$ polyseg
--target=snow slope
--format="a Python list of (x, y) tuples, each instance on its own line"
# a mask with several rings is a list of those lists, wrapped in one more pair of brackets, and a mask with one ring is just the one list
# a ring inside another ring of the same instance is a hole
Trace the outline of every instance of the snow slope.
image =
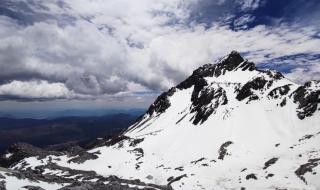
[[(34, 157), (26, 158), (11, 166), (12, 170), (28, 170), (37, 171), (39, 166), (45, 168), (49, 164), (53, 163), (59, 166), (82, 171), (93, 171), (102, 176), (116, 176), (123, 179), (138, 179), (144, 182), (182, 190), (195, 189), (320, 189), (320, 147), (320, 116), (319, 105), (320, 83), (312, 80), (304, 85), (298, 85), (283, 77), (281, 73), (270, 70), (258, 70), (254, 64), (242, 58), (238, 53), (234, 51), (214, 64), (205, 65), (194, 71), (192, 75), (180, 84), (159, 96), (149, 109), (138, 121), (122, 134), (86, 152), (97, 155), (95, 159), (88, 159), (80, 163), (69, 161), (81, 155), (48, 155), (44, 158)], [(58, 170), (52, 171), (47, 169), (45, 174), (50, 174), (63, 177), (63, 172)]]

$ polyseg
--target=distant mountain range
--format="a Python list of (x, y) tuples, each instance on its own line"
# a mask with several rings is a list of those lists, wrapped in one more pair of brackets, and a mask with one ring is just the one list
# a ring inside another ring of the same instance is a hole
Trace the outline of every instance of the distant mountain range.
[(135, 114), (140, 113), (142, 114), (145, 110), (146, 109), (142, 108), (118, 109), (114, 108), (115, 109), (76, 109), (54, 110), (49, 110), (51, 109), (45, 110), (0, 110), (0, 117), (12, 118), (21, 119), (25, 118), (40, 119), (51, 119), (65, 117), (82, 117), (101, 116), (114, 114), (121, 113), (128, 114), (132, 114), (137, 115)]
[[(139, 109), (133, 110), (134, 109), (121, 113), (116, 113), (120, 110), (114, 111), (108, 110), (109, 114), (98, 116), (86, 116), (89, 114), (85, 111), (82, 112), (76, 111), (71, 112), (67, 111), (66, 115), (76, 115), (78, 116), (73, 116), (45, 119), (35, 119), (27, 118), (23, 119), (12, 117), (0, 117), (0, 137), (1, 141), (0, 146), (0, 152), (2, 152), (11, 144), (18, 142), (26, 142), (41, 147), (54, 144), (66, 143), (69, 142), (82, 143), (95, 138), (110, 135), (120, 130), (129, 126), (134, 122), (137, 117), (143, 113), (143, 111)], [(59, 115), (64, 113), (59, 111)], [(79, 115), (83, 114), (83, 116)]]

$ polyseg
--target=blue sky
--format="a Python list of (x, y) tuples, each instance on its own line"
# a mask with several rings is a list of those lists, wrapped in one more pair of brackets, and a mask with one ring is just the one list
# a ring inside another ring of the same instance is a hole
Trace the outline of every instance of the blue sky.
[(316, 0), (205, 0), (139, 0), (135, 1), (125, 0), (49, 0), (0, 0), (0, 77), (0, 106), (3, 110), (32, 108), (39, 109), (54, 107), (55, 109), (70, 108), (141, 107), (147, 107), (159, 93), (182, 81), (198, 67), (209, 62), (213, 62), (233, 50), (237, 50), (246, 58), (252, 60), (261, 68), (273, 68), (285, 73), (287, 77), (299, 83), (314, 79), (320, 79), (320, 1)]

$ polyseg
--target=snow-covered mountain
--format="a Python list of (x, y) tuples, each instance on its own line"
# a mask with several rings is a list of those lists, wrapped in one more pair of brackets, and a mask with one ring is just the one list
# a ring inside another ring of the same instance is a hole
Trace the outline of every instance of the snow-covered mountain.
[(146, 113), (123, 133), (111, 139), (100, 139), (85, 150), (77, 146), (63, 151), (39, 149), (25, 144), (17, 144), (9, 148), (8, 152), (0, 161), (8, 169), (0, 168), (0, 179), (3, 187), (9, 190), (24, 187), (31, 189), (37, 186), (46, 189), (207, 189), (320, 189), (320, 81), (312, 81), (299, 85), (287, 79), (277, 71), (257, 69), (254, 63), (243, 59), (238, 52), (234, 51), (214, 64), (207, 64), (195, 70), (189, 78), (159, 96)]

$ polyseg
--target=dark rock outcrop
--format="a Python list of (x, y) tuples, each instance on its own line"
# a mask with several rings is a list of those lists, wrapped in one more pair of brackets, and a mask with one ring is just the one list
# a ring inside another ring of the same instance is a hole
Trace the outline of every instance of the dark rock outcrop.
[(249, 97), (249, 101), (258, 99), (258, 96), (252, 91), (255, 90), (262, 90), (268, 82), (267, 80), (262, 77), (257, 77), (250, 81), (245, 84), (242, 88), (238, 90), (238, 95), (237, 93), (236, 99), (240, 101), (244, 100), (244, 99)]
[(68, 159), (68, 163), (72, 163), (70, 162), (81, 164), (79, 163), (83, 163), (88, 160), (93, 160), (98, 158), (97, 154), (99, 154), (98, 152), (94, 153), (90, 153), (86, 151), (82, 151), (80, 152), (76, 155), (77, 156), (73, 158), (69, 160)]
[(168, 101), (168, 97), (172, 96), (176, 90), (176, 88), (172, 88), (168, 91), (163, 93), (159, 96), (157, 98), (155, 102), (151, 105), (147, 111), (147, 114), (152, 115), (154, 114), (152, 113), (161, 113), (165, 112), (166, 109), (171, 106), (169, 99)]
[(276, 99), (281, 97), (282, 96), (287, 95), (290, 90), (290, 86), (292, 85), (286, 84), (288, 85), (281, 86), (274, 89), (269, 92), (268, 95), (271, 98)]
[(173, 183), (178, 181), (185, 177), (188, 177), (186, 176), (188, 175), (185, 174), (181, 175), (177, 177), (172, 177), (167, 180), (169, 181), (168, 186), (169, 186)]
[(224, 105), (228, 102), (225, 90), (224, 89), (220, 87), (216, 89), (208, 87), (201, 90), (198, 96), (192, 96), (192, 106), (191, 113), (195, 113), (195, 117), (193, 121), (193, 124), (197, 125), (200, 121), (202, 123), (207, 120), (207, 119), (219, 106), (220, 105)]
[(300, 179), (306, 183), (307, 183), (306, 179), (304, 177), (305, 174), (309, 172), (313, 172), (313, 168), (317, 167), (320, 163), (320, 158), (317, 158), (313, 159), (309, 159), (307, 163), (300, 166), (295, 172), (295, 173)]
[[(104, 180), (100, 180), (96, 182), (88, 182), (90, 181), (82, 182), (75, 182), (67, 186), (60, 189), (58, 190), (140, 190), (138, 189), (147, 190), (172, 190), (171, 185), (163, 186), (152, 184), (145, 183), (138, 180), (131, 180), (121, 179), (115, 176), (110, 176)], [(108, 182), (106, 183), (103, 182)]]
[(290, 95), (293, 97), (294, 103), (296, 103), (298, 104), (297, 115), (299, 118), (300, 119), (304, 119), (305, 117), (309, 117), (313, 115), (313, 114), (317, 109), (320, 102), (320, 90), (314, 91), (316, 90), (312, 90), (308, 89), (313, 85), (311, 84), (319, 84), (320, 82), (318, 81), (310, 81), (301, 86)]
[(249, 174), (246, 176), (246, 180), (252, 179), (257, 180), (258, 178), (257, 179), (256, 174), (255, 174), (251, 173), (253, 174)]
[(206, 159), (204, 158), (200, 158), (200, 159), (193, 161), (189, 162), (192, 164), (197, 164), (197, 163), (202, 161)]
[(226, 155), (228, 155), (227, 148), (229, 146), (234, 143), (232, 141), (228, 141), (224, 143), (220, 146), (219, 150), (219, 154), (218, 159), (223, 160)]
[(202, 86), (198, 84), (204, 84), (204, 83), (200, 81), (206, 77), (213, 77), (213, 76), (217, 77), (221, 75), (227, 73), (225, 72), (230, 71), (238, 69), (245, 70), (249, 70), (251, 71), (256, 69), (254, 63), (246, 61), (242, 58), (238, 52), (234, 51), (232, 51), (227, 57), (223, 59), (217, 64), (207, 64), (195, 70), (190, 77), (189, 77), (184, 81), (177, 85), (178, 90), (179, 89), (185, 89), (189, 88), (194, 85), (197, 86)]
[(8, 147), (8, 149), (7, 152), (13, 154), (9, 157), (5, 157), (5, 155), (1, 156), (0, 159), (0, 166), (4, 167), (8, 167), (15, 163), (16, 163), (25, 158), (30, 157), (38, 156), (40, 158), (38, 159), (43, 158), (49, 155), (54, 155), (58, 156), (63, 154), (62, 152), (50, 151), (45, 150), (31, 145), (26, 143), (16, 143)]
[(272, 158), (266, 162), (265, 163), (263, 169), (265, 170), (266, 169), (277, 162), (278, 160), (278, 158)]

